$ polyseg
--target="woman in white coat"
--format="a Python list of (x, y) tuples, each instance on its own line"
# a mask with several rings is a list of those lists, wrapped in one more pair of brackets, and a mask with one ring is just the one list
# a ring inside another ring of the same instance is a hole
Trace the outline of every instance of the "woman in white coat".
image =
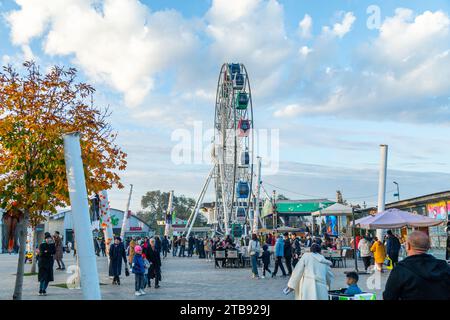
[(328, 292), (332, 279), (333, 281), (334, 276), (331, 270), (332, 263), (320, 254), (321, 250), (320, 246), (314, 243), (311, 247), (311, 252), (303, 255), (295, 267), (291, 276), (288, 282), (288, 286), (290, 289), (295, 291), (295, 300), (328, 300)]

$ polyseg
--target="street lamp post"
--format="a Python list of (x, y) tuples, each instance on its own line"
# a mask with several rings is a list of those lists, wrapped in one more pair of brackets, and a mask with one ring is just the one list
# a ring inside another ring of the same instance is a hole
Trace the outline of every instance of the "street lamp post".
[(399, 202), (400, 200), (399, 189), (399, 185), (398, 183), (394, 181), (393, 183), (396, 185), (397, 189), (397, 193), (394, 194), (394, 196), (396, 196)]

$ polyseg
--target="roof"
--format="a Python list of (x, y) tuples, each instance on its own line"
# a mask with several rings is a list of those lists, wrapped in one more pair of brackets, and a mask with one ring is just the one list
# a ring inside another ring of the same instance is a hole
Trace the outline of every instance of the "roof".
[(420, 196), (408, 199), (405, 199), (400, 201), (392, 202), (388, 204), (385, 206), (390, 208), (403, 206), (415, 204), (420, 204), (427, 203), (431, 201), (438, 201), (442, 199), (450, 199), (450, 191), (445, 191), (441, 192), (435, 193)]
[(353, 208), (349, 206), (344, 205), (340, 203), (335, 203), (323, 209), (316, 211), (311, 214), (314, 216), (343, 216), (352, 215), (353, 211)]
[[(450, 191), (443, 191), (440, 192), (419, 196), (411, 198), (393, 202), (386, 204), (385, 207), (386, 209), (395, 208), (406, 208), (406, 207), (422, 205), (428, 203), (441, 200), (446, 200), (446, 199), (450, 200)], [(376, 210), (377, 208), (376, 206), (372, 207), (366, 208), (361, 211), (368, 212), (372, 210)]]

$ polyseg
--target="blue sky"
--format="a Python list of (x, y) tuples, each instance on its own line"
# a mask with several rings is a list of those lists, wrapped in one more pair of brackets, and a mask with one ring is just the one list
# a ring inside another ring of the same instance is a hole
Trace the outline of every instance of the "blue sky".
[[(450, 189), (449, 149), (450, 115), (450, 1), (400, 1), (194, 0), (190, 1), (160, 0), (145, 1), (129, 0), (0, 0), (0, 63), (18, 65), (25, 59), (33, 58), (45, 67), (55, 64), (73, 65), (79, 70), (81, 79), (91, 82), (97, 89), (96, 100), (99, 105), (110, 105), (114, 112), (110, 122), (119, 133), (119, 142), (129, 155), (129, 167), (122, 175), (124, 184), (134, 183), (133, 210), (139, 210), (142, 193), (152, 189), (175, 190), (176, 194), (196, 196), (209, 169), (209, 163), (174, 165), (170, 155), (177, 142), (170, 139), (175, 130), (192, 130), (195, 121), (202, 121), (204, 128), (212, 128), (217, 78), (222, 62), (244, 62), (249, 72), (252, 85), (255, 128), (280, 130), (279, 171), (275, 174), (262, 170), (268, 191), (276, 187), (292, 199), (313, 196), (333, 198), (336, 190), (342, 190), (344, 197), (354, 202), (375, 204), (380, 144), (389, 144), (388, 192), (396, 187), (391, 181), (399, 181), (402, 198)], [(128, 190), (113, 190), (109, 193), (113, 207), (124, 208)], [(369, 29), (367, 8), (373, 4), (379, 10), (379, 25)], [(394, 199), (390, 191), (387, 200)]]

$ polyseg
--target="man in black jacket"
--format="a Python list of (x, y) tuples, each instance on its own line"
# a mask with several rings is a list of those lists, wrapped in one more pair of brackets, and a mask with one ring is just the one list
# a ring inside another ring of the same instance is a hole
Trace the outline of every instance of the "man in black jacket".
[(295, 233), (292, 233), (291, 235), (292, 249), (292, 253), (293, 257), (292, 264), (294, 269), (301, 256), (301, 248), (300, 241), (297, 237)]
[(409, 256), (398, 263), (391, 272), (387, 281), (383, 297), (384, 300), (450, 300), (450, 267), (446, 261), (437, 259), (426, 253), (430, 247), (430, 242), (429, 238), (425, 233), (418, 231), (414, 231), (408, 237), (406, 244), (406, 250)]
[(292, 245), (287, 232), (285, 232), (284, 235), (284, 254), (285, 262), (287, 267), (289, 276), (292, 274)]
[(191, 234), (188, 239), (188, 257), (192, 257), (194, 249), (194, 245), (195, 241), (194, 237)]
[(399, 252), (401, 248), (401, 245), (399, 239), (393, 234), (391, 230), (388, 230), (387, 235), (386, 252), (390, 259), (391, 259), (393, 266), (397, 265), (399, 256)]

